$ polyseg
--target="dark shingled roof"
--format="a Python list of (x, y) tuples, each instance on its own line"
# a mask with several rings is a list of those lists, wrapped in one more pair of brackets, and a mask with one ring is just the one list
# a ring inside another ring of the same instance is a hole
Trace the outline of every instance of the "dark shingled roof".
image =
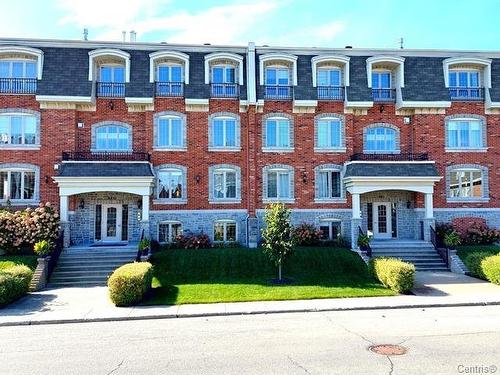
[(434, 163), (410, 163), (349, 163), (346, 168), (345, 177), (384, 177), (388, 176), (393, 177), (437, 177), (439, 174)]
[(351, 56), (349, 64), (350, 75), (349, 73), (350, 81), (350, 86), (346, 88), (346, 97), (349, 102), (358, 101), (372, 101), (372, 90), (368, 86), (367, 76), (366, 63), (367, 56)]
[(404, 66), (404, 78), (405, 86), (402, 90), (403, 101), (450, 101), (450, 97), (449, 90), (445, 87), (443, 65), (443, 58), (439, 57), (405, 57)]
[(489, 89), (491, 100), (494, 102), (500, 102), (500, 59), (496, 58), (498, 59), (492, 59), (491, 72), (492, 87)]
[(151, 169), (150, 164), (146, 162), (120, 163), (109, 162), (69, 162), (63, 163), (59, 171), (59, 177), (149, 177), (153, 176)]

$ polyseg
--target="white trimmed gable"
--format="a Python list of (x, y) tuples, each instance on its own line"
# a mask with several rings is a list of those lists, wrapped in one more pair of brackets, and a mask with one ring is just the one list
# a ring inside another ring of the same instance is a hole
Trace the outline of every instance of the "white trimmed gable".
[(96, 62), (97, 58), (109, 56), (124, 60), (125, 72), (125, 81), (126, 83), (130, 82), (130, 54), (126, 52), (116, 49), (97, 49), (89, 52), (89, 74), (88, 78), (90, 82), (96, 78), (97, 65)]

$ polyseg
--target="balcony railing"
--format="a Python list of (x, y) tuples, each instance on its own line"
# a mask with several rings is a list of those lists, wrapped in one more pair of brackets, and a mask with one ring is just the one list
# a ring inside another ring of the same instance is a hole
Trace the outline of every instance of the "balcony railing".
[(395, 101), (395, 90), (393, 89), (380, 88), (378, 89), (372, 89), (372, 97), (374, 102), (391, 102)]
[(12, 94), (35, 94), (37, 89), (37, 79), (27, 78), (0, 78), (0, 93), (5, 94), (3, 93)]
[(105, 82), (97, 82), (97, 96), (100, 97), (106, 97), (111, 98), (124, 97), (125, 95), (125, 83)]
[(104, 151), (100, 152), (80, 151), (75, 151), (71, 152), (62, 152), (62, 160), (65, 161), (150, 161), (150, 154), (146, 152), (116, 152)]
[(266, 85), (265, 87), (264, 85), (264, 93), (265, 99), (285, 100), (289, 100), (292, 99), (293, 95), (293, 86), (270, 85)]
[(155, 87), (155, 97), (184, 97), (184, 82), (156, 82)]
[(338, 86), (318, 86), (317, 89), (318, 100), (338, 100), (340, 101), (344, 99), (344, 87)]
[(351, 161), (425, 161), (429, 160), (427, 153), (411, 153), (389, 154), (374, 154), (354, 153), (350, 158)]
[(453, 100), (476, 101), (480, 101), (484, 99), (484, 88), (456, 87), (450, 87), (449, 90), (451, 99)]
[(235, 98), (239, 97), (239, 85), (236, 83), (212, 83), (211, 86), (211, 97), (214, 98)]

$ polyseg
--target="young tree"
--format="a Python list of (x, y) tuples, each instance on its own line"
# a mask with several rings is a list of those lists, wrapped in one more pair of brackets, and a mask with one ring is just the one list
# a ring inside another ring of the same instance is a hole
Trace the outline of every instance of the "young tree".
[(285, 207), (283, 203), (275, 203), (266, 207), (265, 216), (266, 228), (262, 230), (263, 244), (263, 251), (275, 264), (278, 268), (278, 279), (282, 282), (282, 266), (285, 261), (292, 253), (295, 245), (293, 235), (292, 227), (290, 223), (290, 210)]

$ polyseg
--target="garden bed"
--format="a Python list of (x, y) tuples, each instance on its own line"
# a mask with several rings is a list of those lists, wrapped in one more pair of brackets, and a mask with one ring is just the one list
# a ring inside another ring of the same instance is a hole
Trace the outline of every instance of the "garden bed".
[(37, 268), (37, 256), (33, 255), (5, 255), (0, 257), (0, 270), (12, 267), (16, 265), (25, 265), (29, 267), (33, 271)]

